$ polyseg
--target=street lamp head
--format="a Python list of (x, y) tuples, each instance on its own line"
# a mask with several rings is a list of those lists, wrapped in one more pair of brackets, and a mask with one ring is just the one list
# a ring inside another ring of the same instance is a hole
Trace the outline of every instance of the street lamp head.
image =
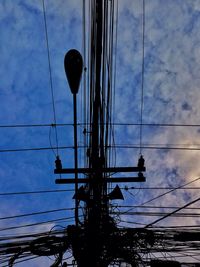
[(80, 82), (83, 68), (83, 60), (81, 54), (76, 49), (72, 49), (68, 51), (65, 56), (64, 63), (65, 71), (70, 88), (72, 94), (77, 94), (79, 89)]

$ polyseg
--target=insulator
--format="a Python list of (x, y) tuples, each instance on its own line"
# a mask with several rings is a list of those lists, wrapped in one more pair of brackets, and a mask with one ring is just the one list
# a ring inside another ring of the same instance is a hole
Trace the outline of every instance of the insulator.
[(59, 157), (60, 156), (56, 156), (55, 165), (57, 170), (61, 170), (62, 168), (62, 163)]
[(142, 155), (141, 155), (139, 159), (138, 160), (138, 168), (142, 169), (144, 166), (145, 161)]

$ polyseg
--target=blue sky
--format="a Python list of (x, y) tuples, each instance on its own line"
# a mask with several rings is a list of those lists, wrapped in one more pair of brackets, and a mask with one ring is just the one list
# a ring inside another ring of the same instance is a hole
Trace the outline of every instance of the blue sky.
[[(166, 124), (199, 124), (200, 112), (199, 102), (200, 92), (200, 0), (146, 0), (145, 11), (144, 90), (143, 123)], [(51, 93), (42, 1), (38, 0), (0, 0), (0, 57), (1, 61), (0, 72), (0, 126), (9, 125), (48, 124), (54, 123)], [(52, 145), (56, 146), (55, 129), (51, 127), (20, 127), (15, 128), (0, 128), (1, 149), (0, 172), (1, 185), (0, 193), (43, 190), (74, 189), (70, 186), (61, 186), (55, 185), (54, 164), (55, 156), (53, 150), (17, 152), (3, 152), (3, 150), (13, 149), (50, 147), (50, 138)], [(116, 63), (116, 87), (114, 116), (115, 122), (124, 123), (140, 123), (142, 51), (142, 1), (136, 0), (119, 0), (119, 12)], [(47, 0), (46, 5), (46, 13), (53, 85), (57, 123), (72, 123), (73, 116), (72, 109), (72, 97), (66, 79), (63, 66), (64, 55), (69, 49), (75, 48), (82, 52), (82, 0)], [(147, 170), (146, 174), (147, 182), (143, 185), (135, 184), (129, 186), (160, 186), (164, 187), (171, 186), (175, 187), (193, 180), (200, 176), (199, 160), (200, 151), (178, 150), (158, 150), (143, 149)], [(73, 207), (72, 192), (13, 196), (1, 196), (0, 218), (34, 212)], [(199, 148), (200, 127), (182, 127), (144, 126), (142, 142), (144, 146), (154, 145), (178, 147)], [(198, 197), (198, 190), (178, 190), (150, 204), (155, 205), (182, 206)], [(27, 224), (73, 216), (70, 211), (66, 211), (48, 215), (27, 217), (14, 220), (0, 220), (0, 230), (6, 227)], [(124, 144), (139, 145), (139, 126), (115, 126), (115, 138), (116, 144)], [(138, 205), (166, 191), (160, 190), (141, 190), (127, 192), (123, 191), (125, 200), (121, 205)], [(136, 165), (139, 155), (139, 149), (117, 149), (117, 165)], [(72, 126), (58, 127), (58, 140), (60, 146), (73, 146)], [(2, 235), (46, 231), (51, 229), (56, 223), (50, 223), (30, 228), (22, 228), (14, 230), (2, 231)], [(59, 150), (64, 167), (73, 167), (73, 149)], [(170, 218), (160, 223), (160, 225), (178, 225), (183, 224), (182, 219), (176, 218)], [(150, 223), (154, 218), (129, 217), (124, 219), (137, 222)], [(184, 224), (200, 224), (199, 219), (186, 218)], [(40, 259), (37, 263), (38, 267), (46, 265), (47, 259)], [(83, 128), (79, 127), (79, 144), (81, 145)], [(81, 88), (78, 98), (80, 108), (81, 106)], [(81, 121), (81, 107), (77, 112)], [(200, 182), (196, 182), (190, 185), (198, 187)]]

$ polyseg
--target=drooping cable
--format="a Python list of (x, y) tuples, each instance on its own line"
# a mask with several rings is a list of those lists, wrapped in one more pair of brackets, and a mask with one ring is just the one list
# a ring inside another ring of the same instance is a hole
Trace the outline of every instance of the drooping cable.
[[(51, 138), (52, 130), (51, 132), (52, 127), (50, 127), (49, 130), (49, 142), (50, 146), (52, 149), (52, 151), (56, 159), (57, 154), (56, 156), (56, 154), (54, 148), (53, 150), (53, 146)], [(58, 149), (58, 146), (57, 147)]]
[[(141, 147), (144, 151), (144, 149), (149, 150), (175, 150), (192, 151), (199, 151), (200, 149), (200, 147), (187, 147), (172, 146), (155, 144), (151, 145), (152, 144), (148, 144), (146, 145), (142, 145)], [(139, 149), (140, 146), (135, 144), (116, 144), (115, 147), (117, 149)], [(114, 146), (110, 146), (111, 149)], [(197, 145), (199, 146), (199, 144)]]
[[(86, 55), (86, 1), (84, 0), (82, 2), (82, 41), (83, 59), (84, 64), (83, 77), (83, 121), (85, 125), (86, 125), (87, 121), (87, 84), (87, 80)], [(84, 129), (85, 133), (83, 136), (83, 143), (85, 147), (84, 152), (84, 166), (86, 167), (87, 158), (85, 157), (86, 153), (87, 141), (87, 134), (86, 126), (84, 126), (85, 127)]]
[(18, 192), (5, 192), (1, 193), (0, 191), (0, 197), (3, 196), (10, 196), (15, 195), (13, 196), (20, 195), (34, 194), (38, 194), (53, 193), (69, 192), (71, 192), (75, 191), (71, 189), (68, 189), (64, 190), (44, 190), (34, 191)]
[(8, 242), (16, 240), (22, 240), (26, 239), (29, 240), (31, 238), (36, 238), (44, 236), (48, 236), (49, 234), (50, 233), (56, 235), (63, 235), (66, 228), (62, 226), (61, 225), (62, 230), (52, 230), (55, 226), (52, 226), (51, 231), (39, 232), (35, 232), (35, 233), (31, 231), (31, 233), (29, 232), (24, 233), (20, 232), (20, 234), (12, 235), (14, 234), (9, 235), (5, 234), (2, 235), (1, 233), (0, 241), (6, 241)]
[(32, 216), (44, 214), (54, 213), (56, 212), (67, 211), (71, 210), (70, 211), (74, 210), (74, 208), (64, 208), (60, 209), (57, 209), (45, 211), (35, 212), (30, 213), (26, 214), (20, 214), (11, 216), (1, 217), (0, 216), (0, 220), (4, 220), (13, 219)]
[[(90, 136), (88, 133), (90, 132), (90, 107), (91, 109), (90, 102), (90, 91), (91, 93), (90, 86), (91, 77), (90, 79), (91, 68), (90, 63), (91, 63), (90, 54), (91, 36), (91, 32), (90, 30), (87, 34), (87, 45), (86, 43), (87, 51), (86, 55), (87, 59), (87, 73), (86, 82), (87, 86), (86, 91), (86, 122), (85, 129), (86, 129), (85, 133), (86, 137), (86, 145), (89, 152), (89, 143), (90, 141), (89, 135)], [(91, 29), (91, 15), (90, 17), (91, 9), (91, 1), (88, 1), (87, 11), (88, 23), (88, 29)], [(86, 157), (86, 165), (84, 166), (88, 166), (89, 160), (89, 153), (88, 154)], [(86, 152), (87, 154), (87, 149)]]
[[(71, 123), (59, 123), (55, 124), (49, 123), (43, 124), (22, 124), (4, 125), (0, 125), (0, 128), (20, 128), (39, 127), (60, 127), (69, 126), (73, 126), (73, 124)], [(142, 126), (153, 127), (192, 127), (190, 128), (196, 127), (200, 127), (200, 124), (181, 124), (175, 123), (171, 124), (167, 123), (143, 123), (142, 122)], [(112, 126), (140, 126), (141, 124), (139, 123), (128, 123), (130, 122), (124, 123), (119, 123), (116, 122), (112, 123)], [(85, 122), (83, 123), (77, 123), (77, 127), (78, 126), (84, 127), (89, 126), (89, 122)]]
[[(154, 145), (149, 144), (147, 145), (142, 145), (142, 149), (151, 150), (173, 150), (192, 151), (200, 151), (199, 143), (195, 145), (199, 147), (192, 147), (166, 146), (162, 146), (158, 144), (154, 144)], [(53, 147), (51, 146), (49, 147), (40, 147), (30, 148), (8, 149), (0, 149), (0, 153), (13, 152), (21, 152), (36, 151), (55, 150), (57, 149), (57, 147)], [(109, 145), (108, 148), (113, 149), (111, 148), (120, 149), (138, 149), (139, 147), (139, 145), (133, 144), (121, 144), (123, 145), (117, 144), (113, 144), (115, 145)], [(74, 146), (58, 146), (59, 151), (60, 150), (67, 149), (74, 149)], [(78, 149), (84, 149), (85, 147), (84, 145), (80, 145), (79, 144)]]
[[(110, 125), (112, 133), (112, 142), (115, 146), (115, 137), (114, 135), (115, 131), (114, 126), (115, 116), (114, 118), (115, 110), (115, 105), (116, 87), (116, 83), (117, 65), (117, 57), (118, 39), (118, 25), (119, 9), (118, 0), (116, 1), (115, 20), (115, 31), (114, 48), (114, 63), (113, 80), (113, 88), (112, 105), (112, 112), (111, 125)], [(116, 150), (114, 147), (112, 154), (112, 160), (114, 167), (116, 164)]]
[[(39, 147), (37, 148), (30, 148), (14, 149), (0, 149), (0, 153), (11, 152), (21, 152), (36, 151), (42, 151), (55, 149), (58, 147)], [(58, 149), (74, 149), (74, 146), (59, 146)], [(83, 146), (79, 146), (79, 148), (83, 148)]]
[[(106, 154), (107, 144), (106, 139), (107, 141), (107, 134), (106, 130), (104, 134), (104, 130), (105, 128), (104, 125), (104, 121), (107, 125), (107, 121), (105, 122), (106, 105), (105, 100), (106, 102), (106, 88), (108, 92), (109, 90), (109, 88), (107, 88), (106, 79), (106, 66), (108, 46), (107, 33), (109, 29), (108, 28), (108, 1), (105, 1), (104, 5), (103, 6), (103, 14), (102, 29), (102, 33), (103, 39), (102, 37), (103, 42), (102, 45), (102, 66), (101, 85), (101, 97), (100, 110), (101, 108), (100, 117), (100, 143), (102, 154), (104, 153), (105, 158), (107, 158)], [(103, 144), (105, 144), (105, 148), (103, 153), (103, 151)], [(105, 138), (104, 136), (105, 133)]]
[(23, 225), (14, 226), (2, 228), (0, 228), (0, 232), (3, 231), (18, 229), (28, 227), (36, 226), (46, 224), (57, 222), (59, 221), (66, 222), (74, 220), (74, 216), (72, 217), (68, 217), (60, 218), (52, 220), (45, 221), (41, 222), (32, 223)]
[(177, 190), (178, 189), (186, 187), (186, 186), (199, 180), (200, 178), (200, 177), (197, 178), (191, 181), (177, 187), (175, 187), (175, 188), (168, 191), (153, 198), (149, 200), (142, 203), (141, 205), (144, 205), (149, 203), (159, 198), (164, 196)]
[[(109, 18), (110, 16), (109, 27), (109, 46), (108, 53), (109, 51), (108, 58), (108, 83), (107, 110), (107, 116), (106, 120), (107, 128), (107, 132), (109, 139), (108, 144), (112, 144), (113, 141), (113, 145), (115, 144), (114, 141), (114, 132), (112, 126), (112, 122), (113, 116), (112, 111), (113, 113), (113, 89), (114, 91), (113, 84), (113, 74), (114, 52), (114, 29), (115, 9), (115, 1), (111, 1), (110, 4), (110, 13)], [(113, 148), (108, 155), (109, 157), (109, 166), (111, 166), (112, 154), (115, 154), (115, 148)]]
[(144, 190), (169, 190), (174, 189), (179, 190), (177, 189), (184, 190), (199, 190), (200, 188), (200, 187), (186, 187), (182, 188), (168, 187), (141, 187), (143, 186), (139, 187), (130, 187), (124, 186), (126, 187), (120, 187), (120, 189), (128, 191), (129, 190), (141, 189)]
[[(13, 266), (19, 264), (17, 263), (22, 263), (28, 261), (39, 258), (41, 256), (32, 256), (30, 257), (25, 257), (27, 258), (23, 260), (19, 260), (14, 263)], [(6, 265), (2, 265), (2, 267), (8, 267), (7, 263)]]
[(57, 124), (56, 117), (55, 101), (54, 97), (53, 82), (52, 74), (51, 63), (50, 51), (49, 44), (48, 29), (47, 24), (46, 11), (45, 4), (45, 0), (42, 0), (43, 12), (44, 22), (45, 30), (45, 34), (47, 50), (48, 63), (49, 71), (50, 87), (52, 100), (53, 114), (53, 118), (55, 126), (55, 134), (56, 140), (57, 154), (58, 156), (58, 135), (56, 125)]
[[(179, 186), (168, 191), (164, 193), (152, 198), (152, 199), (146, 201), (141, 204), (140, 205), (140, 206), (144, 206), (144, 205), (149, 203), (155, 200), (168, 194), (173, 192), (178, 189), (183, 188), (188, 185), (197, 181), (200, 179), (200, 177), (197, 178), (189, 182)], [(124, 214), (126, 214), (126, 213), (131, 211), (132, 210), (136, 208), (134, 207), (132, 208), (131, 208), (125, 211)]]
[[(153, 205), (151, 206), (147, 205), (149, 206), (145, 205), (146, 206), (138, 205), (127, 205), (121, 206), (123, 205), (118, 205), (117, 207), (118, 209), (125, 208), (133, 208), (148, 209), (176, 209), (180, 207), (176, 206), (153, 206)], [(197, 207), (187, 207), (183, 209), (190, 210), (199, 210), (199, 208)], [(132, 214), (132, 212), (128, 212), (130, 213), (126, 213), (128, 214)]]
[(199, 201), (200, 201), (200, 198), (198, 198), (194, 200), (175, 210), (173, 212), (169, 213), (162, 217), (147, 225), (144, 227), (146, 228), (150, 227), (159, 222), (169, 217), (170, 216), (174, 215), (174, 214), (183, 209)]
[[(191, 218), (200, 217), (200, 213), (187, 213), (189, 212), (181, 213), (177, 213), (176, 211), (177, 209), (171, 213), (167, 212), (143, 211), (136, 212), (138, 211), (126, 213), (126, 215), (134, 216), (148, 216), (152, 217), (163, 216), (164, 219), (165, 216), (165, 218), (170, 216), (173, 217), (181, 217), (186, 218), (190, 217)], [(118, 214), (120, 215), (124, 213), (122, 212), (111, 212), (111, 214), (115, 214), (114, 215)], [(182, 208), (178, 208), (181, 209), (187, 209), (183, 207)], [(161, 220), (162, 218), (158, 219)], [(154, 224), (153, 222), (152, 224)]]
[(144, 69), (145, 61), (144, 63), (145, 51), (145, 0), (143, 0), (142, 3), (142, 10), (143, 8), (142, 17), (142, 61), (141, 78), (141, 99), (140, 116), (140, 156), (142, 153), (142, 138), (143, 130), (142, 126), (143, 122), (143, 115), (144, 97)]
[[(45, 123), (47, 124), (43, 123), (45, 124), (23, 124), (7, 125), (0, 125), (0, 128), (22, 128), (37, 127), (47, 127), (52, 126), (50, 127), (66, 126), (73, 126), (73, 124), (69, 123), (54, 124), (50, 123)], [(77, 124), (80, 125), (82, 124)]]

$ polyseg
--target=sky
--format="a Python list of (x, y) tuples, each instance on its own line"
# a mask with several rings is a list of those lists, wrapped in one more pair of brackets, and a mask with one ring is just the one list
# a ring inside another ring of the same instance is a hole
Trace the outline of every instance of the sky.
[[(0, 192), (0, 236), (34, 232), (50, 231), (56, 225), (64, 226), (75, 223), (73, 219), (63, 223), (53, 222), (11, 230), (6, 228), (64, 218), (74, 217), (73, 211), (63, 211), (48, 214), (11, 219), (3, 219), (4, 217), (58, 209), (73, 208), (73, 187), (68, 185), (56, 185), (54, 172), (55, 150), (13, 151), (19, 149), (56, 147), (55, 127), (48, 126), (28, 127), (4, 127), (22, 125), (50, 125), (55, 123), (54, 117), (43, 7), (41, 0), (0, 0), (0, 134), (0, 177), (1, 181)], [(190, 182), (200, 177), (200, 167), (199, 163), (200, 153), (200, 109), (199, 105), (200, 91), (200, 0), (145, 0), (144, 63), (142, 121), (144, 125), (142, 129), (142, 153), (145, 159), (146, 171), (146, 184), (129, 184), (128, 187), (136, 187), (140, 189), (122, 190), (125, 200), (118, 205), (139, 205), (168, 190), (150, 190), (142, 189), (142, 187), (177, 187)], [(139, 147), (140, 127), (133, 124), (141, 123), (142, 70), (142, 51), (143, 9), (141, 0), (118, 0), (118, 21), (116, 49), (116, 65), (114, 122), (130, 125), (116, 125), (114, 129), (116, 145)], [(70, 49), (74, 48), (82, 52), (83, 48), (82, 17), (82, 0), (46, 0), (45, 4), (52, 83), (57, 123), (73, 124), (73, 101), (65, 75), (63, 63), (65, 53)], [(149, 203), (154, 206), (175, 206), (180, 207), (199, 197), (198, 189), (180, 189)], [(136, 166), (140, 153), (139, 148), (116, 148), (116, 166)], [(57, 127), (59, 146), (73, 146), (73, 126)], [(196, 218), (180, 218), (172, 217), (160, 222), (159, 226), (180, 225), (199, 225), (200, 219)], [(121, 225), (127, 225), (124, 221), (132, 222), (129, 227), (138, 227), (138, 223), (145, 225), (154, 221), (157, 217), (143, 217), (133, 216), (122, 216)], [(64, 167), (73, 167), (73, 149), (63, 149), (58, 151)], [(5, 193), (56, 190), (70, 190), (66, 192), (17, 195), (5, 195)], [(78, 122), (81, 122), (82, 111), (81, 109), (82, 89), (81, 85), (78, 101)], [(52, 261), (41, 257), (37, 262), (37, 266), (51, 265)], [(83, 143), (83, 127), (78, 127), (79, 145)], [(199, 179), (189, 185), (198, 188), (200, 184)], [(36, 261), (30, 261), (30, 267), (35, 266)], [(82, 167), (83, 151), (79, 161)], [(198, 207), (198, 202), (190, 207)], [(25, 267), (25, 262), (17, 265)]]

